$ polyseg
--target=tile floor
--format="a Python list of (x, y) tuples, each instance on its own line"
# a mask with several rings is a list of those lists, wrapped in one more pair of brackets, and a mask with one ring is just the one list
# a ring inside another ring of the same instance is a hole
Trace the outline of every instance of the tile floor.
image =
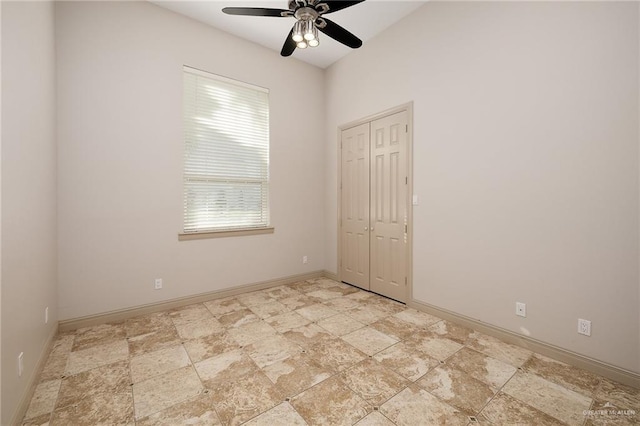
[(96, 425), (100, 424), (153, 425), (393, 425), (486, 424), (557, 425), (640, 424), (640, 391), (567, 365), (353, 287), (322, 278), (239, 295), (62, 334), (57, 337), (24, 420), (24, 425)]

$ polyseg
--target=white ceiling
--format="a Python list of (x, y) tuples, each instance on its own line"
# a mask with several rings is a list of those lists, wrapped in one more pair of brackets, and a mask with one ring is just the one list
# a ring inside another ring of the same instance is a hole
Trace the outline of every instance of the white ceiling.
[[(222, 13), (221, 8), (228, 6), (240, 6), (288, 9), (288, 0), (269, 0), (255, 1), (233, 0), (197, 1), (183, 0), (148, 0), (157, 5), (197, 20), (229, 33), (264, 46), (279, 53), (286, 37), (295, 22), (294, 18), (255, 17), (251, 16), (233, 16)], [(364, 44), (370, 39), (424, 4), (425, 1), (368, 0), (361, 3), (328, 15), (331, 20), (347, 29), (361, 39)], [(353, 50), (320, 33), (320, 46), (303, 50), (297, 48), (292, 57), (324, 69)]]

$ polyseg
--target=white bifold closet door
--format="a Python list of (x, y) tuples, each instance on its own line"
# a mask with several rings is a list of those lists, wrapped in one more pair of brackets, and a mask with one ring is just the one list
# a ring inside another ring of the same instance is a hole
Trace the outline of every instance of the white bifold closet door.
[(343, 281), (405, 303), (407, 296), (407, 208), (408, 187), (407, 162), (408, 125), (407, 112), (404, 111), (343, 130), (341, 136), (341, 201), (340, 234), (341, 246), (340, 273)]

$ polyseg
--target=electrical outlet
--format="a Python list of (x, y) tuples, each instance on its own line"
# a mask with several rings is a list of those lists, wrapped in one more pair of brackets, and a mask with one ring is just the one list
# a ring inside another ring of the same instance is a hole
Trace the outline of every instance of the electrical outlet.
[(163, 287), (163, 280), (160, 278), (156, 278), (155, 281), (155, 288), (156, 290), (164, 288)]
[(526, 303), (516, 302), (516, 315), (523, 317), (526, 317)]
[(578, 333), (583, 335), (590, 336), (591, 334), (591, 321), (583, 319), (579, 319), (578, 322)]
[(45, 324), (47, 324), (49, 319), (49, 309), (47, 306), (45, 309)]
[(307, 256), (303, 256), (302, 259), (302, 263), (304, 264), (308, 264), (308, 258)]
[(18, 356), (18, 376), (21, 377), (23, 373), (24, 366), (23, 363), (24, 354), (22, 351)]

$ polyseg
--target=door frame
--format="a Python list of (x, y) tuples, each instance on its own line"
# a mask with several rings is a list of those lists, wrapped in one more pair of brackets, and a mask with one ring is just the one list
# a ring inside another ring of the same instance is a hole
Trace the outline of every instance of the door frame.
[(342, 235), (341, 228), (342, 206), (341, 186), (342, 184), (342, 150), (341, 145), (342, 135), (342, 131), (357, 126), (401, 112), (406, 111), (408, 127), (407, 136), (407, 177), (408, 177), (406, 202), (407, 222), (406, 267), (405, 273), (407, 278), (406, 293), (406, 305), (413, 301), (413, 201), (413, 100), (384, 111), (338, 126), (337, 133), (337, 149), (338, 153), (337, 158), (337, 216), (336, 224), (337, 234), (337, 277), (338, 281), (342, 281), (342, 269), (341, 265), (342, 261)]

